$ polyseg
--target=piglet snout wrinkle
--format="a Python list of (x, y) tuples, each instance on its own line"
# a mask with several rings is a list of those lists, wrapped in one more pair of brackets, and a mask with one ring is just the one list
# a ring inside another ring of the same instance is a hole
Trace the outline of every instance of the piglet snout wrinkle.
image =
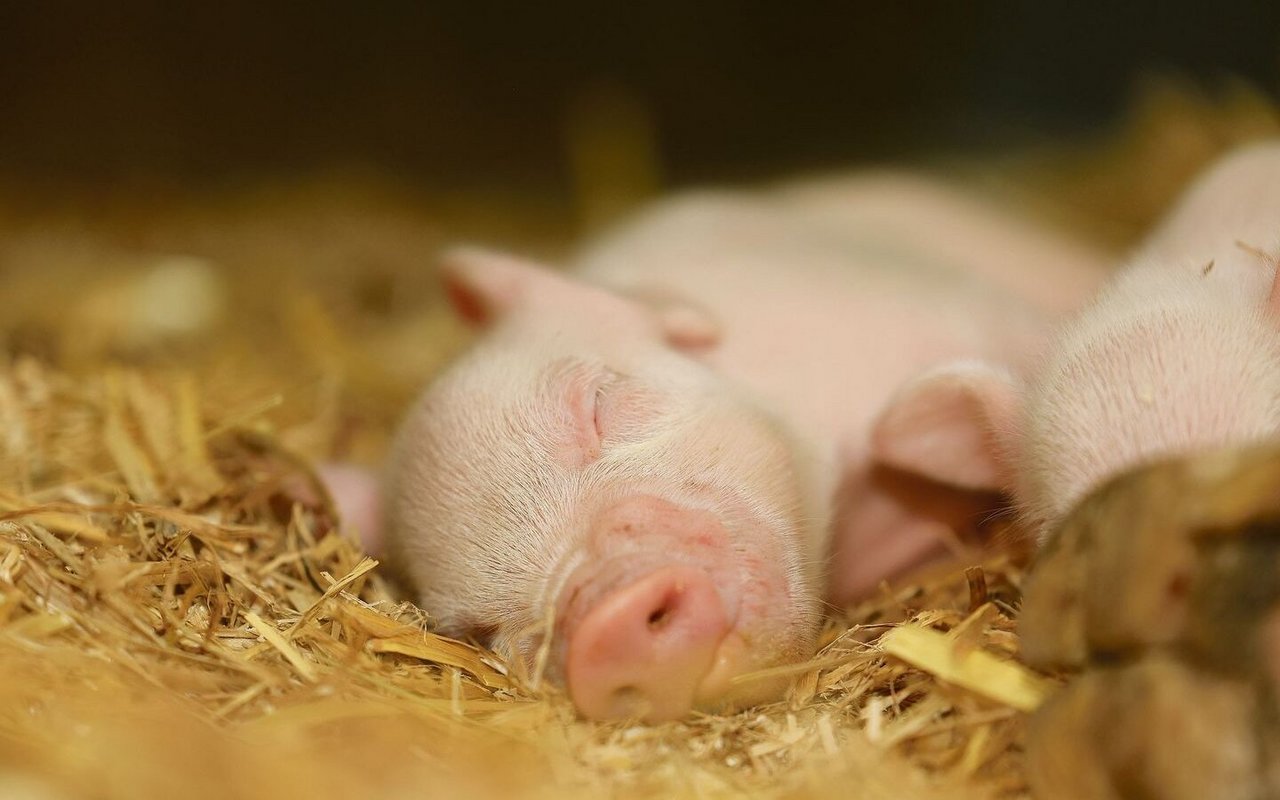
[(732, 628), (731, 617), (709, 573), (696, 567), (677, 565), (662, 567), (608, 593), (567, 634), (566, 680), (573, 702), (584, 716), (596, 719), (637, 718), (652, 722), (682, 718), (698, 704), (701, 687), (714, 666), (720, 646)]

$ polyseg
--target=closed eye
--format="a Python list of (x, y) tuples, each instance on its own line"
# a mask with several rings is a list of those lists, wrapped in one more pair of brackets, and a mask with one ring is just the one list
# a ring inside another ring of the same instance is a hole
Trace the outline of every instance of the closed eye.
[(558, 461), (571, 468), (582, 468), (598, 460), (606, 447), (632, 441), (644, 431), (645, 424), (657, 414), (658, 408), (646, 394), (638, 391), (634, 380), (601, 364), (575, 360), (564, 362), (553, 381), (561, 410), (561, 424), (554, 438), (553, 448)]
[(598, 448), (604, 442), (611, 426), (610, 420), (611, 398), (609, 390), (617, 374), (609, 370), (602, 370), (589, 378), (583, 389), (581, 402), (583, 406), (580, 419)]
[(620, 374), (606, 367), (593, 379), (591, 396), (592, 416), (592, 425), (597, 441), (603, 444), (610, 437), (618, 433), (619, 413), (625, 404), (624, 379)]
[(598, 367), (577, 363), (567, 371), (561, 385), (565, 427), (557, 438), (560, 442), (557, 451), (561, 461), (572, 467), (586, 466), (599, 458), (607, 424), (605, 389), (609, 376), (606, 371)]
[(598, 441), (603, 441), (605, 434), (605, 430), (604, 423), (605, 417), (602, 410), (604, 399), (604, 384), (602, 383), (595, 388), (592, 397), (592, 422)]

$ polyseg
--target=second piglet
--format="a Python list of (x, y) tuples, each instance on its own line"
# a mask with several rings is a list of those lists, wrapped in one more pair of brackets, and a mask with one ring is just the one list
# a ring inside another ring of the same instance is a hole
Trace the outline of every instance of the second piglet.
[(1267, 440), (1280, 430), (1280, 143), (1255, 146), (1224, 158), (1189, 190), (1177, 207), (1091, 305), (1061, 330), (1029, 381), (1023, 381), (999, 362), (967, 360), (948, 365), (903, 387), (877, 423), (876, 455), (887, 463), (943, 481), (970, 483), (975, 475), (985, 476), (988, 487), (1011, 490), (1029, 520), (1047, 534), (1084, 495), (1125, 470), (1163, 458)]
[[(427, 390), (402, 426), (386, 476), (387, 547), (442, 630), (536, 661), (540, 650), (582, 714), (596, 718), (674, 719), (692, 709), (759, 701), (778, 689), (743, 675), (812, 654), (825, 599), (840, 602), (871, 590), (882, 580), (943, 552), (952, 526), (976, 513), (990, 499), (876, 466), (870, 450), (870, 426), (896, 387), (924, 369), (958, 359), (987, 359), (1019, 367), (1041, 343), (1052, 317), (1083, 299), (1103, 272), (1096, 254), (998, 213), (964, 195), (916, 177), (878, 174), (760, 193), (694, 195), (661, 204), (584, 251), (569, 275), (514, 257), (478, 250), (456, 250), (445, 257), (444, 276), (455, 311), (486, 334)], [(992, 475), (974, 471), (953, 482), (966, 490), (983, 485)]]

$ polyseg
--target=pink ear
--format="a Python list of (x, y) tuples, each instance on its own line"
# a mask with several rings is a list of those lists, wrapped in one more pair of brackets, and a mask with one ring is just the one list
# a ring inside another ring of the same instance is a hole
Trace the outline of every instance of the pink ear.
[(881, 463), (940, 482), (969, 489), (1004, 491), (1012, 489), (1012, 477), (1006, 464), (1010, 456), (1008, 444), (1015, 424), (1020, 392), (1015, 378), (1008, 371), (981, 362), (967, 361), (942, 366), (913, 379), (896, 393), (872, 428), (872, 455)]
[(456, 313), (465, 321), (476, 326), (487, 326), (525, 299), (531, 285), (547, 279), (556, 280), (549, 271), (532, 262), (501, 253), (471, 246), (463, 246), (448, 250), (440, 258), (441, 273), (447, 295)]
[(712, 348), (719, 343), (722, 334), (720, 323), (708, 310), (679, 294), (663, 289), (641, 286), (625, 291), (623, 296), (637, 303), (652, 314), (666, 342), (676, 349), (695, 352)]
[(674, 304), (658, 309), (657, 313), (666, 341), (672, 346), (680, 350), (693, 351), (706, 350), (718, 344), (721, 337), (721, 329), (719, 323), (702, 309), (689, 305)]

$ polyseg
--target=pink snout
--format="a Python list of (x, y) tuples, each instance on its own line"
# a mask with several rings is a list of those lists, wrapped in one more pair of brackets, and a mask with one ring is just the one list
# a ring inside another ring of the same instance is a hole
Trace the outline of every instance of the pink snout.
[(699, 701), (699, 691), (716, 662), (717, 652), (733, 625), (709, 573), (688, 565), (663, 566), (603, 596), (568, 635), (565, 669), (569, 692), (580, 713), (594, 719), (637, 718), (652, 722), (676, 719), (687, 715)]

